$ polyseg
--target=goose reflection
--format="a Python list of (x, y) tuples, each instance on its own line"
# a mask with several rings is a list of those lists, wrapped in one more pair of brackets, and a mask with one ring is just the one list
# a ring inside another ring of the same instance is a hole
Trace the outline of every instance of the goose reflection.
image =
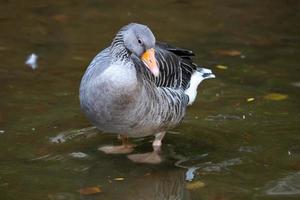
[(112, 199), (133, 200), (191, 200), (190, 195), (188, 191), (185, 186), (186, 182), (185, 181), (184, 170), (173, 170), (169, 171), (163, 170), (158, 172), (154, 172), (136, 177), (132, 176), (128, 177), (123, 181), (114, 181), (107, 185), (103, 186), (104, 193), (98, 196), (90, 197), (82, 196), (81, 200), (82, 199), (104, 199), (108, 200)]

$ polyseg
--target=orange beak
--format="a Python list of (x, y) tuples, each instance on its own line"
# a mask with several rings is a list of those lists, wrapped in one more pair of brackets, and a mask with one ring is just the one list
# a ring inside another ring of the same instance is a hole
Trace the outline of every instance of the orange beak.
[(147, 50), (146, 50), (141, 57), (142, 60), (147, 67), (152, 73), (156, 78), (159, 74), (159, 70), (155, 56), (155, 52), (154, 48), (152, 48)]

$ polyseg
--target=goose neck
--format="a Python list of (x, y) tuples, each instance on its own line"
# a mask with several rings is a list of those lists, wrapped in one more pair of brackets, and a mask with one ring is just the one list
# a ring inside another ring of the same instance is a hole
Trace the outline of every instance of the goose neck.
[(111, 54), (115, 60), (128, 61), (130, 60), (130, 53), (127, 49), (124, 44), (123, 36), (122, 33), (118, 33), (114, 39), (111, 45)]

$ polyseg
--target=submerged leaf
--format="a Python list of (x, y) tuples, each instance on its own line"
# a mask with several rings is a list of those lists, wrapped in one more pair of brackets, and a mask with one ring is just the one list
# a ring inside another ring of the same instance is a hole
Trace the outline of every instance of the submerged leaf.
[(83, 61), (86, 59), (84, 57), (78, 56), (72, 56), (73, 61), (74, 60)]
[(93, 186), (95, 187), (91, 187), (81, 188), (79, 191), (79, 193), (82, 195), (91, 195), (96, 194), (102, 192), (102, 191), (99, 186)]
[(288, 95), (279, 93), (270, 93), (264, 96), (264, 99), (276, 101), (284, 100), (288, 98)]
[(53, 15), (52, 18), (54, 20), (58, 22), (66, 22), (68, 18), (68, 16), (64, 14), (55, 14), (57, 15)]
[(206, 184), (201, 181), (193, 181), (195, 182), (191, 182), (186, 184), (186, 188), (189, 190), (193, 190), (201, 188), (205, 186), (205, 185)]

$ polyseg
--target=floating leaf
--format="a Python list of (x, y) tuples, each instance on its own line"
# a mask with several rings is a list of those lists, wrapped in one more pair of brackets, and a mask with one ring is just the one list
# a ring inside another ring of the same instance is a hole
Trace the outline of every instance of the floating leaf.
[(264, 99), (270, 100), (277, 101), (279, 101), (284, 100), (288, 98), (288, 95), (279, 93), (270, 93), (266, 95), (265, 94)]
[(201, 181), (193, 181), (195, 182), (191, 182), (186, 184), (186, 188), (189, 190), (193, 190), (201, 188), (205, 186), (205, 184)]
[(247, 102), (251, 102), (255, 100), (255, 98), (251, 97), (252, 98), (247, 98)]
[(116, 181), (122, 181), (126, 179), (122, 177), (118, 177), (113, 179)]
[(228, 69), (228, 67), (224, 65), (217, 65), (216, 68), (224, 70)]
[(99, 186), (93, 186), (95, 187), (91, 187), (81, 188), (79, 191), (79, 193), (82, 195), (91, 195), (96, 194), (102, 192), (102, 191)]

